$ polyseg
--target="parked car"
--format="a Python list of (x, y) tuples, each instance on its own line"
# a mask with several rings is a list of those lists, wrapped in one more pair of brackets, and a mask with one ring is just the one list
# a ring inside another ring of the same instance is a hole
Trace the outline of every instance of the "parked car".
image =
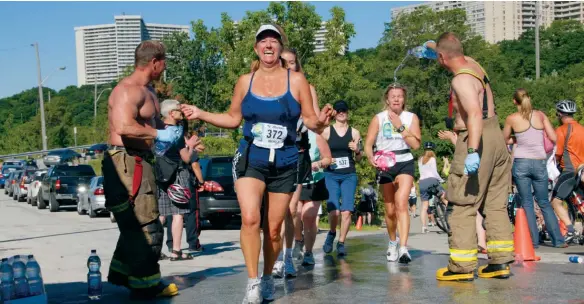
[(20, 170), (16, 170), (18, 171), (15, 171), (10, 174), (8, 182), (9, 182), (8, 187), (7, 193), (9, 197), (11, 197), (15, 200), (16, 200), (16, 196), (15, 195), (19, 186), (18, 182), (24, 171)]
[(232, 171), (233, 167), (232, 163), (233, 157), (229, 156), (221, 156), (217, 157), (204, 157), (200, 159), (201, 168), (205, 182), (202, 191), (199, 192), (199, 201), (201, 217), (210, 221), (213, 228), (223, 228), (231, 221), (234, 215), (240, 214), (240, 209), (235, 192)]
[(15, 196), (17, 201), (19, 202), (23, 202), (26, 200), (28, 193), (28, 189), (29, 187), (35, 172), (37, 171), (37, 167), (26, 167), (23, 171), (23, 173), (20, 177), (18, 181), (18, 187), (15, 187), (14, 196)]
[(5, 185), (9, 185), (7, 182), (7, 180), (11, 172), (18, 170), (21, 167), (17, 167), (12, 165), (4, 165), (1, 170), (0, 173), (0, 188), (4, 188), (5, 190), (5, 194), (7, 194), (7, 189), (6, 191)]
[(88, 189), (80, 189), (79, 193), (78, 198), (77, 208), (78, 214), (82, 215), (87, 212), (90, 218), (95, 218), (98, 214), (105, 213), (109, 213), (105, 208), (105, 199), (103, 187), (103, 176), (96, 176), (91, 179)]
[(65, 205), (76, 206), (77, 204), (78, 192), (84, 188), (87, 189), (91, 179), (96, 176), (93, 168), (89, 165), (76, 165), (72, 166), (64, 165), (57, 165), (48, 169), (46, 176), (42, 181), (41, 188), (39, 192), (38, 209), (45, 209), (48, 202), (50, 211), (54, 212), (58, 211), (60, 207)]
[(46, 170), (39, 170), (34, 173), (32, 180), (28, 188), (27, 197), (27, 203), (32, 205), (33, 206), (37, 206), (37, 202), (38, 194), (42, 181), (47, 172)]
[(98, 155), (101, 154), (107, 150), (108, 146), (108, 145), (104, 143), (99, 143), (101, 144), (96, 144), (86, 149), (85, 148), (84, 154), (85, 152), (85, 156), (89, 156), (93, 158)]
[(52, 151), (47, 154), (43, 159), (43, 163), (47, 166), (51, 166), (63, 164), (67, 164), (69, 162), (73, 162), (82, 156), (80, 154), (72, 150), (68, 149), (64, 149), (62, 150)]

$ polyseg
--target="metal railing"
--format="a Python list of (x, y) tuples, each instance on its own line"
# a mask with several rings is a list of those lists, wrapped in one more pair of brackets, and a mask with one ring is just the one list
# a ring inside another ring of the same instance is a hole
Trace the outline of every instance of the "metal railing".
[(29, 152), (18, 153), (12, 154), (0, 155), (0, 159), (8, 159), (17, 158), (36, 155), (44, 154), (49, 152), (62, 150), (66, 149), (77, 150), (81, 149), (88, 148), (94, 145), (95, 144), (89, 144), (91, 145), (74, 146), (72, 147), (60, 148), (45, 150)]

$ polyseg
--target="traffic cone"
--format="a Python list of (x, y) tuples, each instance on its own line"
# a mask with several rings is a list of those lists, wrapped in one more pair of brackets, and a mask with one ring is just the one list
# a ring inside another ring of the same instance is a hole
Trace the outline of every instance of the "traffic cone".
[(514, 244), (515, 253), (516, 257), (522, 257), (523, 261), (539, 261), (541, 258), (535, 255), (535, 252), (533, 246), (525, 211), (523, 208), (518, 208), (516, 212), (515, 221)]
[(566, 226), (562, 220), (558, 219), (560, 229), (561, 233), (562, 236), (566, 236), (566, 235), (568, 231)]
[(362, 229), (363, 221), (363, 217), (361, 216), (359, 216), (356, 224), (356, 228), (357, 230), (361, 230)]

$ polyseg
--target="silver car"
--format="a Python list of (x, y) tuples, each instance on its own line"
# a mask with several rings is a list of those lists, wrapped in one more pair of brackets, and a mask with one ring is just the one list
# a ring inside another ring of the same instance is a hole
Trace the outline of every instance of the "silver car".
[(78, 214), (82, 215), (88, 213), (89, 217), (94, 218), (100, 213), (104, 213), (108, 212), (105, 208), (105, 199), (103, 187), (103, 176), (97, 176), (92, 178), (89, 185), (89, 189), (82, 189), (85, 187), (79, 187), (78, 192), (78, 199), (77, 208)]
[(31, 182), (28, 188), (27, 199), (27, 203), (32, 205), (33, 206), (37, 206), (37, 200), (39, 189), (40, 189), (42, 180), (47, 171), (45, 170), (40, 170), (35, 172)]

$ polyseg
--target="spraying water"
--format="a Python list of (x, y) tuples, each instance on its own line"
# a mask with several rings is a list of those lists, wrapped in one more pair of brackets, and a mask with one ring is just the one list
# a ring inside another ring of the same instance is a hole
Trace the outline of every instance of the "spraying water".
[(412, 53), (408, 52), (396, 69), (394, 71), (394, 83), (398, 83), (397, 78), (397, 73), (404, 65), (406, 60), (410, 55)]
[(410, 49), (402, 60), (400, 64), (394, 71), (394, 83), (397, 83), (397, 72), (401, 69), (402, 69), (405, 64), (406, 60), (409, 56), (413, 56), (417, 58), (421, 58), (432, 59), (434, 60), (438, 58), (435, 51), (429, 48), (428, 48), (425, 43), (423, 46), (420, 46)]

